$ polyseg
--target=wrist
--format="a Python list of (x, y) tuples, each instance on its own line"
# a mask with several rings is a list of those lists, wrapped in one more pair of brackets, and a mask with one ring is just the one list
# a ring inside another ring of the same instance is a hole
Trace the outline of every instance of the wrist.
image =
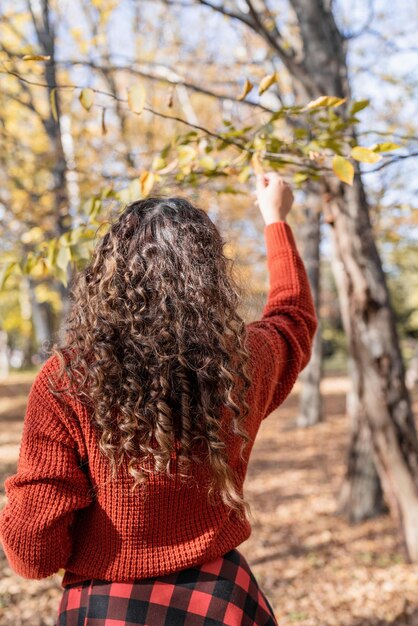
[(277, 216), (265, 217), (264, 219), (265, 225), (268, 225), (272, 223), (281, 222), (287, 223), (286, 220), (286, 216), (276, 215)]

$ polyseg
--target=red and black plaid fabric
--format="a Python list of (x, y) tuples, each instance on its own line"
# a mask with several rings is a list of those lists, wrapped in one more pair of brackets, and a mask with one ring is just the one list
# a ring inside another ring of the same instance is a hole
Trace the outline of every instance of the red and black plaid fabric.
[(54, 626), (247, 626), (279, 626), (273, 610), (244, 557), (236, 548), (206, 564), (189, 568), (164, 576), (141, 579), (134, 582), (113, 582), (95, 579), (69, 585), (64, 589), (59, 608), (58, 620)]

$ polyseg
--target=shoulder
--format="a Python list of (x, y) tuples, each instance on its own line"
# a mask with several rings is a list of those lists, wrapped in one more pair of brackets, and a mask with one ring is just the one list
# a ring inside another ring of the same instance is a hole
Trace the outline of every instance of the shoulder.
[(78, 404), (76, 396), (71, 393), (71, 382), (64, 366), (65, 364), (61, 357), (54, 353), (42, 364), (33, 381), (29, 396), (29, 402), (37, 401), (46, 407), (53, 410), (60, 415), (65, 415), (69, 412), (77, 412)]
[(78, 439), (79, 421), (79, 409), (77, 399), (68, 393), (69, 385), (69, 378), (61, 366), (61, 359), (54, 353), (44, 362), (36, 375), (31, 387), (28, 398), (27, 421), (35, 422), (36, 428), (44, 428), (54, 431), (54, 437), (67, 445), (74, 446), (74, 440)]

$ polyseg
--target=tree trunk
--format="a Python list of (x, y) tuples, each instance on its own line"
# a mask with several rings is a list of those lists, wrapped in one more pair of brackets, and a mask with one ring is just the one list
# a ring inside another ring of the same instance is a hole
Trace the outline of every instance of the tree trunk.
[[(344, 317), (349, 320), (350, 332), (349, 343), (351, 356), (358, 367), (358, 410), (363, 412), (370, 430), (377, 469), (390, 510), (403, 531), (407, 558), (418, 562), (418, 442), (409, 394), (405, 384), (405, 374), (395, 322), (381, 261), (373, 236), (368, 204), (358, 167), (352, 188), (334, 179), (329, 180), (328, 187), (332, 197), (330, 222), (333, 244), (346, 278), (336, 286), (342, 291), (347, 308)], [(331, 95), (350, 98), (351, 94), (347, 76), (346, 45), (337, 28), (332, 13), (325, 5), (324, 0), (290, 0), (296, 13), (304, 46), (304, 66), (317, 88), (317, 95)]]
[(361, 180), (357, 174), (352, 188), (343, 187), (336, 181), (329, 181), (333, 193), (332, 210), (333, 214), (332, 233), (335, 247), (345, 273), (345, 279), (339, 289), (345, 289), (348, 306), (347, 316), (350, 320), (350, 352), (359, 369), (358, 392), (361, 406), (370, 429), (375, 461), (389, 508), (403, 530), (407, 557), (412, 561), (418, 561), (418, 442), (409, 394), (405, 384), (405, 370), (400, 349), (395, 320), (379, 255), (372, 234), (367, 202)]
[(9, 360), (9, 356), (8, 335), (6, 331), (0, 329), (0, 381), (6, 380), (9, 374), (9, 369), (10, 365)]
[[(374, 461), (374, 453), (370, 430), (366, 417), (364, 406), (360, 397), (360, 373), (357, 361), (353, 359), (351, 351), (351, 326), (349, 294), (349, 285), (343, 263), (337, 253), (336, 245), (332, 245), (332, 269), (335, 282), (338, 287), (338, 296), (343, 325), (348, 342), (348, 372), (351, 383), (351, 390), (347, 393), (346, 404), (347, 415), (350, 421), (350, 435), (345, 476), (341, 488), (338, 504), (338, 513), (342, 515), (352, 523), (357, 523), (376, 516), (387, 510), (383, 500), (383, 493), (379, 476)], [(325, 205), (324, 210), (325, 220), (332, 225), (333, 219)]]
[[(320, 383), (322, 376), (322, 336), (319, 319), (319, 326), (314, 338), (311, 360), (300, 375), (301, 383), (301, 388), (299, 400), (299, 412), (296, 421), (298, 427), (308, 427), (323, 421), (323, 409)], [(303, 211), (303, 224), (299, 230), (303, 249), (303, 257), (306, 267), (315, 305), (317, 311), (319, 311), (320, 295), (320, 238), (321, 216), (317, 192), (313, 190), (307, 194)]]
[(349, 356), (349, 367), (351, 380), (355, 385), (347, 395), (347, 412), (350, 417), (351, 428), (350, 433), (350, 439), (346, 469), (346, 474), (340, 492), (337, 513), (347, 518), (350, 523), (358, 523), (389, 511), (383, 499), (383, 491), (374, 460), (374, 453), (370, 429), (363, 406), (359, 401), (359, 392), (360, 374), (356, 362)]
[(31, 318), (35, 333), (38, 346), (38, 353), (41, 359), (44, 360), (48, 357), (50, 348), (52, 344), (54, 326), (52, 307), (49, 302), (39, 302), (36, 296), (35, 289), (37, 282), (29, 277), (28, 286), (31, 309)]
[[(71, 216), (69, 212), (69, 199), (67, 183), (67, 164), (62, 140), (60, 95), (57, 89), (55, 54), (55, 33), (51, 15), (49, 0), (42, 0), (38, 2), (29, 0), (29, 6), (41, 53), (51, 58), (45, 65), (45, 79), (48, 86), (49, 106), (49, 115), (42, 121), (49, 140), (53, 162), (52, 172), (53, 178), (53, 192), (55, 197), (56, 225), (56, 233), (57, 237), (67, 232), (71, 226)], [(70, 305), (68, 288), (60, 281), (59, 288), (63, 308), (61, 316), (63, 320), (66, 316)], [(67, 284), (71, 278), (71, 268), (69, 264), (67, 272)], [(51, 103), (55, 102), (55, 108)]]

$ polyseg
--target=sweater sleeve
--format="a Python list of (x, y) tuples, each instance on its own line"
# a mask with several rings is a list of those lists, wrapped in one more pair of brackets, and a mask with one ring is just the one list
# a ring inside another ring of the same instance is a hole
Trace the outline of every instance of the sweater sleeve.
[(10, 566), (20, 576), (32, 579), (46, 578), (64, 567), (72, 551), (71, 527), (74, 517), (75, 510), (88, 506), (92, 500), (89, 494), (90, 482), (80, 465), (75, 443), (64, 423), (62, 406), (47, 388), (47, 378), (44, 367), (35, 378), (30, 391), (25, 415), (17, 468), (17, 473), (7, 478), (4, 483), (7, 501), (0, 514), (0, 540)]
[(264, 228), (269, 276), (269, 289), (267, 301), (263, 310), (261, 319), (247, 324), (249, 343), (253, 366), (253, 387), (255, 410), (262, 420), (278, 407), (289, 394), (300, 372), (310, 360), (314, 335), (318, 326), (318, 322), (308, 277), (290, 225), (282, 220), (268, 224)]

